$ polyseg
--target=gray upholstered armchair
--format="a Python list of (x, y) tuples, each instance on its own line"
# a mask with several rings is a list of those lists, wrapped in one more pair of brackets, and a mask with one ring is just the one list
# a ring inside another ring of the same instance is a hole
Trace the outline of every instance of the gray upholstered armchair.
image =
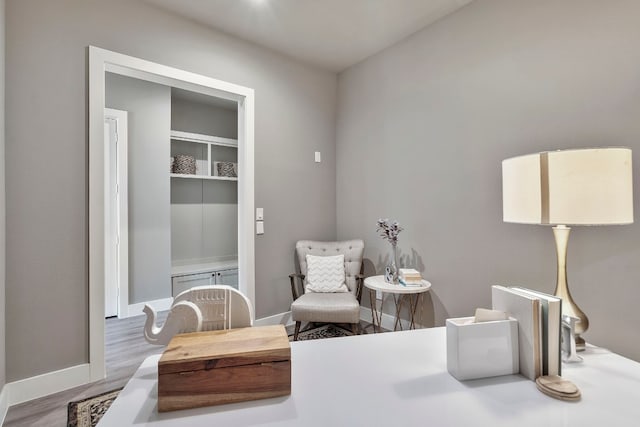
[[(326, 242), (303, 240), (296, 243), (296, 252), (300, 268), (300, 274), (290, 274), (291, 287), (293, 299), (291, 308), (292, 318), (295, 322), (294, 340), (297, 340), (302, 322), (334, 323), (346, 323), (351, 324), (353, 333), (359, 333), (360, 305), (363, 281), (362, 271), (364, 247), (364, 242), (360, 240), (354, 240), (334, 242)], [(307, 269), (307, 254), (318, 256), (344, 255), (344, 265), (346, 285), (349, 291), (345, 292), (325, 293), (305, 292)]]

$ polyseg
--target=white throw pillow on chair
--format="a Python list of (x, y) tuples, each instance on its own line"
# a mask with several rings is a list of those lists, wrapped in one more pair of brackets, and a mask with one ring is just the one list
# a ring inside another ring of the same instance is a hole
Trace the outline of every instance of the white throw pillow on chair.
[(306, 292), (324, 293), (349, 292), (345, 282), (344, 255), (326, 256), (317, 256), (306, 254), (307, 270), (307, 276)]

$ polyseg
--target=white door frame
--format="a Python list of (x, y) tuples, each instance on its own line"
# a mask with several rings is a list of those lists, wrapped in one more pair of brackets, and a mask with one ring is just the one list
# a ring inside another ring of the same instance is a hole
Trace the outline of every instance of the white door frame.
[(238, 102), (238, 248), (239, 290), (245, 294), (255, 307), (254, 200), (254, 90), (249, 88), (95, 47), (89, 45), (89, 348), (90, 382), (105, 378), (105, 327), (104, 322), (105, 300), (105, 258), (108, 241), (108, 215), (111, 201), (105, 189), (109, 181), (109, 169), (105, 163), (108, 159), (107, 148), (104, 139), (105, 71)]
[[(117, 318), (128, 318), (129, 293), (128, 280), (128, 161), (127, 153), (128, 148), (128, 112), (109, 108), (105, 108), (105, 120), (113, 120), (116, 124), (116, 133), (115, 150), (105, 150), (108, 157), (104, 162), (111, 172), (111, 165), (115, 163), (117, 176), (111, 177), (106, 181), (105, 194), (111, 193), (111, 186), (114, 182), (114, 177), (117, 188), (115, 206), (111, 203), (107, 221), (115, 224), (118, 235), (114, 236), (109, 233), (106, 237), (109, 250), (113, 257), (111, 266), (105, 270), (105, 283), (112, 281), (117, 282)], [(116, 159), (111, 158), (111, 154), (115, 152)], [(105, 258), (109, 260), (109, 254)]]

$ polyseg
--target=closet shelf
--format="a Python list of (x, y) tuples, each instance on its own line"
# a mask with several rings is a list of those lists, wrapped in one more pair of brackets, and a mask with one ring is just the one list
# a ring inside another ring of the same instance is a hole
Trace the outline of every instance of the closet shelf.
[(232, 181), (236, 181), (239, 179), (236, 177), (212, 176), (203, 175), (187, 174), (179, 174), (171, 173), (170, 176), (172, 178), (179, 178), (196, 179), (209, 180)]
[[(223, 176), (218, 176), (216, 169), (216, 161), (221, 161), (224, 159), (230, 159), (231, 156), (236, 157), (238, 145), (238, 141), (234, 139), (220, 137), (174, 130), (170, 130), (171, 150), (172, 155), (183, 154), (193, 156), (196, 161), (196, 168), (197, 174), (190, 174), (170, 173), (171, 178), (181, 178), (207, 180), (234, 181), (238, 181), (237, 177)], [(186, 172), (188, 168), (180, 169), (181, 172)], [(238, 162), (234, 158), (231, 163)], [(232, 151), (228, 151), (227, 148), (232, 148)], [(224, 147), (221, 152), (219, 147)]]

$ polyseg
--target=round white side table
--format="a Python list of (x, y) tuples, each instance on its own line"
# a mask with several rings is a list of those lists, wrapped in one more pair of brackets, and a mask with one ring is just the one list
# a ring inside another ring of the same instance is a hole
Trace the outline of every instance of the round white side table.
[(415, 314), (420, 301), (422, 303), (424, 293), (430, 290), (432, 284), (426, 280), (422, 280), (422, 286), (405, 286), (401, 284), (393, 284), (385, 282), (383, 275), (378, 275), (365, 278), (364, 285), (369, 291), (372, 319), (374, 330), (380, 331), (381, 327), (384, 301), (384, 294), (381, 301), (379, 312), (377, 308), (375, 295), (376, 291), (393, 295), (396, 308), (394, 327), (394, 332), (398, 327), (403, 330), (402, 324), (400, 321), (400, 313), (404, 304), (405, 299), (408, 300), (410, 317), (409, 329), (415, 329)]

